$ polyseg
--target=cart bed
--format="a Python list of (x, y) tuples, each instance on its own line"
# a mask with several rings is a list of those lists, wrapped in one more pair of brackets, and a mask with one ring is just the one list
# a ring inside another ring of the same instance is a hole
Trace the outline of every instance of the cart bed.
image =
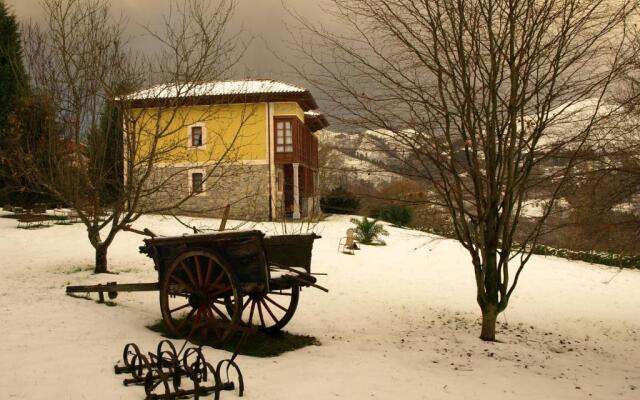
[(255, 230), (250, 231), (242, 231), (224, 232), (209, 234), (194, 234), (190, 235), (145, 239), (145, 245), (140, 250), (153, 258), (159, 274), (160, 283), (164, 277), (164, 273), (175, 259), (181, 254), (187, 251), (196, 250), (208, 251), (220, 257), (229, 264), (241, 284), (258, 284), (268, 290), (268, 272), (266, 267), (267, 263), (264, 254), (262, 241), (264, 236), (262, 232)]

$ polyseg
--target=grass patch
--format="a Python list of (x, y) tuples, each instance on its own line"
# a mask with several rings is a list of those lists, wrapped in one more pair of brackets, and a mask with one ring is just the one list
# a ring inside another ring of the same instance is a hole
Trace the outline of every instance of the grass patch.
[[(294, 351), (309, 346), (318, 346), (322, 344), (313, 336), (293, 334), (285, 331), (269, 334), (258, 332), (247, 336), (241, 344), (242, 335), (238, 333), (231, 338), (222, 343), (213, 339), (208, 339), (204, 341), (198, 338), (192, 340), (193, 344), (207, 346), (226, 351), (233, 352), (239, 347), (239, 354), (248, 356), (265, 358), (266, 357), (274, 357), (289, 351)], [(171, 336), (165, 326), (163, 321), (160, 320), (155, 323), (147, 326), (147, 328), (162, 335), (162, 336), (173, 339), (182, 339)]]
[(37, 224), (35, 225), (26, 226), (16, 227), (19, 229), (29, 230), (42, 229), (51, 227), (51, 225), (45, 224)]
[(68, 275), (77, 273), (93, 271), (95, 266), (91, 265), (86, 265), (88, 266), (76, 266), (70, 269), (63, 269), (59, 270), (59, 274), (60, 273)]

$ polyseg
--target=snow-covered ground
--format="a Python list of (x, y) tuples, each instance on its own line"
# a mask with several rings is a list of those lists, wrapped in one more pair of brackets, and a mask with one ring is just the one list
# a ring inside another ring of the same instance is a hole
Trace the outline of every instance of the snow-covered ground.
[[(298, 311), (286, 329), (296, 333), (315, 335), (323, 344), (267, 359), (240, 356), (238, 361), (246, 377), (246, 399), (479, 399), (586, 399), (640, 399), (640, 271), (616, 269), (553, 258), (533, 257), (505, 315), (500, 318), (499, 344), (479, 341), (479, 324), (472, 271), (466, 254), (456, 242), (415, 231), (390, 227), (386, 247), (364, 247), (353, 256), (336, 252), (337, 242), (349, 225), (347, 217), (331, 217), (315, 230), (324, 237), (315, 243), (312, 269), (329, 275), (319, 276), (320, 284), (330, 288), (330, 294), (311, 289), (303, 291)], [(66, 284), (154, 281), (156, 277), (151, 260), (137, 252), (143, 238), (131, 233), (119, 234), (109, 253), (110, 268), (119, 275), (91, 275), (92, 252), (81, 224), (30, 230), (16, 229), (16, 220), (0, 218), (0, 399), (142, 399), (145, 393), (141, 387), (124, 387), (113, 371), (113, 364), (120, 359), (123, 345), (132, 340), (150, 351), (161, 338), (144, 327), (160, 318), (157, 292), (121, 294), (114, 308), (64, 295)], [(186, 232), (174, 221), (156, 216), (142, 218), (135, 226), (146, 227), (165, 235)], [(226, 357), (220, 350), (206, 349), (207, 359), (215, 360)], [(258, 225), (260, 229), (282, 230), (280, 226)], [(236, 398), (232, 393), (222, 393), (222, 399)]]

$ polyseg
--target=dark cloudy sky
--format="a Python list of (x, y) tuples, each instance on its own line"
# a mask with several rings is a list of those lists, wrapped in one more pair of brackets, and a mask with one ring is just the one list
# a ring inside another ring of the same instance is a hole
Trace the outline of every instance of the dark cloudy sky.
[[(236, 72), (238, 79), (247, 76), (285, 80), (295, 83), (305, 84), (295, 75), (272, 52), (276, 52), (279, 56), (295, 62), (291, 45), (287, 43), (291, 38), (286, 26), (298, 23), (285, 11), (285, 6), (328, 28), (338, 28), (330, 16), (322, 11), (321, 6), (322, 0), (237, 0), (237, 6), (235, 17), (230, 27), (231, 31), (245, 30), (248, 37), (253, 37), (252, 41), (243, 61)], [(169, 0), (111, 0), (112, 8), (116, 15), (123, 14), (128, 18), (129, 33), (137, 37), (136, 44), (141, 47), (151, 44), (151, 41), (140, 36), (144, 33), (143, 25), (153, 26), (161, 21), (162, 15), (168, 11)], [(44, 17), (39, 0), (4, 0), (22, 22), (31, 19), (39, 21)]]

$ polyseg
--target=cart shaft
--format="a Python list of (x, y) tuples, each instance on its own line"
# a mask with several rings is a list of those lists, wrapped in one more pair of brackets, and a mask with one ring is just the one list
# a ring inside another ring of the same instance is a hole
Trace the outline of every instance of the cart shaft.
[(97, 292), (99, 295), (99, 302), (104, 303), (104, 293), (106, 292), (110, 299), (116, 299), (118, 292), (130, 292), (153, 291), (159, 291), (159, 285), (157, 282), (145, 283), (140, 283), (118, 284), (115, 282), (109, 282), (105, 284), (91, 285), (69, 286), (66, 287), (66, 294)]
[(158, 282), (144, 283), (138, 283), (118, 284), (115, 282), (110, 282), (106, 284), (91, 285), (69, 286), (66, 287), (66, 293), (107, 292), (127, 292), (150, 291), (159, 291), (159, 286)]

